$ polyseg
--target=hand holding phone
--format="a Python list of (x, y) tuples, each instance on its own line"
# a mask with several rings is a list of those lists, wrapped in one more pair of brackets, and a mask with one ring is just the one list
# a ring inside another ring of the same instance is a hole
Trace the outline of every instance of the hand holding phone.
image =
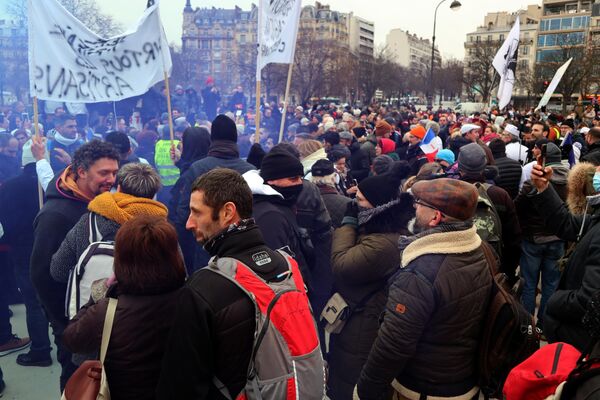
[(547, 145), (548, 144), (542, 144), (541, 148), (541, 152), (537, 159), (537, 164), (544, 168), (546, 163)]

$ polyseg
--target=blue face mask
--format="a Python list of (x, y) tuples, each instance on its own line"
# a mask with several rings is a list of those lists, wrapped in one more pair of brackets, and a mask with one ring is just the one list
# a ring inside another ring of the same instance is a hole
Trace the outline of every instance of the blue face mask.
[(593, 185), (594, 189), (596, 192), (600, 192), (600, 172), (595, 172), (593, 179)]

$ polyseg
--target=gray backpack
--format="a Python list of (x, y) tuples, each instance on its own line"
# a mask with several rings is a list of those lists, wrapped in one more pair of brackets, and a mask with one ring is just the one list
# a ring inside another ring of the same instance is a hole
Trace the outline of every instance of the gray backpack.
[(247, 266), (238, 260), (231, 258), (212, 258), (207, 269), (226, 278), (240, 288), (255, 303), (256, 319), (254, 341), (247, 377), (247, 384), (241, 393), (232, 395), (218, 377), (213, 377), (213, 383), (227, 399), (266, 400), (276, 399), (281, 400), (322, 400), (325, 395), (325, 369), (318, 338), (317, 327), (310, 307), (303, 280), (297, 264), (291, 257), (281, 252), (287, 261), (289, 268), (283, 279), (275, 282), (266, 282)]

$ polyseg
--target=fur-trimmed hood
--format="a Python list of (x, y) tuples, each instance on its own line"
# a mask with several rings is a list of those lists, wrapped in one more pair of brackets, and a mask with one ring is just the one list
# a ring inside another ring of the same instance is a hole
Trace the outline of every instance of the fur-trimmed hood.
[(571, 169), (568, 178), (568, 186), (567, 205), (571, 213), (577, 215), (582, 215), (586, 208), (587, 201), (586, 197), (595, 194), (592, 183), (593, 176), (595, 172), (596, 167), (594, 164), (586, 162), (580, 162)]

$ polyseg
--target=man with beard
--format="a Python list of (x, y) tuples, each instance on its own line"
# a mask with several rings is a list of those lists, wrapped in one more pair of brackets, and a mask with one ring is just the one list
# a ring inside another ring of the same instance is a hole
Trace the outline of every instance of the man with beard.
[(34, 221), (34, 242), (30, 260), (30, 272), (32, 281), (52, 327), (57, 349), (57, 358), (62, 368), (60, 379), (61, 393), (67, 381), (76, 368), (71, 359), (71, 354), (63, 347), (62, 334), (68, 322), (65, 316), (65, 302), (66, 284), (55, 282), (50, 275), (50, 265), (52, 256), (59, 248), (66, 235), (87, 210), (88, 203), (101, 193), (110, 191), (115, 182), (120, 157), (113, 145), (95, 140), (80, 147), (74, 154), (72, 163), (49, 183), (46, 193), (46, 202)]
[(417, 235), (401, 236), (399, 241), (400, 259), (400, 270), (392, 279), (383, 322), (357, 384), (357, 392), (360, 399), (382, 399), (393, 389), (399, 398), (454, 398), (466, 399), (477, 398), (478, 371), (475, 363), (481, 331), (492, 286), (492, 277), (480, 238), (472, 222), (477, 206), (478, 192), (472, 184), (453, 179), (444, 178), (417, 182), (411, 189), (415, 199)]
[[(244, 179), (237, 172), (223, 168), (216, 168), (196, 179), (191, 188), (190, 213), (186, 226), (215, 261), (193, 275), (182, 289), (170, 337), (167, 343), (162, 370), (157, 389), (157, 399), (215, 399), (238, 398), (247, 382), (249, 365), (251, 361), (256, 323), (256, 312), (255, 305), (241, 284), (232, 282), (219, 267), (223, 258), (237, 262), (235, 271), (252, 271), (254, 276), (268, 282), (282, 282), (289, 274), (288, 262), (282, 254), (274, 251), (265, 241), (253, 218), (253, 201), (251, 191)], [(323, 398), (324, 374), (322, 368), (313, 368), (312, 372), (320, 378), (320, 384), (308, 385), (300, 390), (301, 399)], [(294, 318), (299, 321), (306, 316), (306, 333), (302, 340), (318, 345), (316, 330), (312, 325), (312, 316), (302, 313), (295, 313)], [(298, 277), (297, 272), (292, 272), (291, 277)], [(262, 296), (251, 291), (257, 299)], [(219, 269), (219, 274), (210, 270)]]

